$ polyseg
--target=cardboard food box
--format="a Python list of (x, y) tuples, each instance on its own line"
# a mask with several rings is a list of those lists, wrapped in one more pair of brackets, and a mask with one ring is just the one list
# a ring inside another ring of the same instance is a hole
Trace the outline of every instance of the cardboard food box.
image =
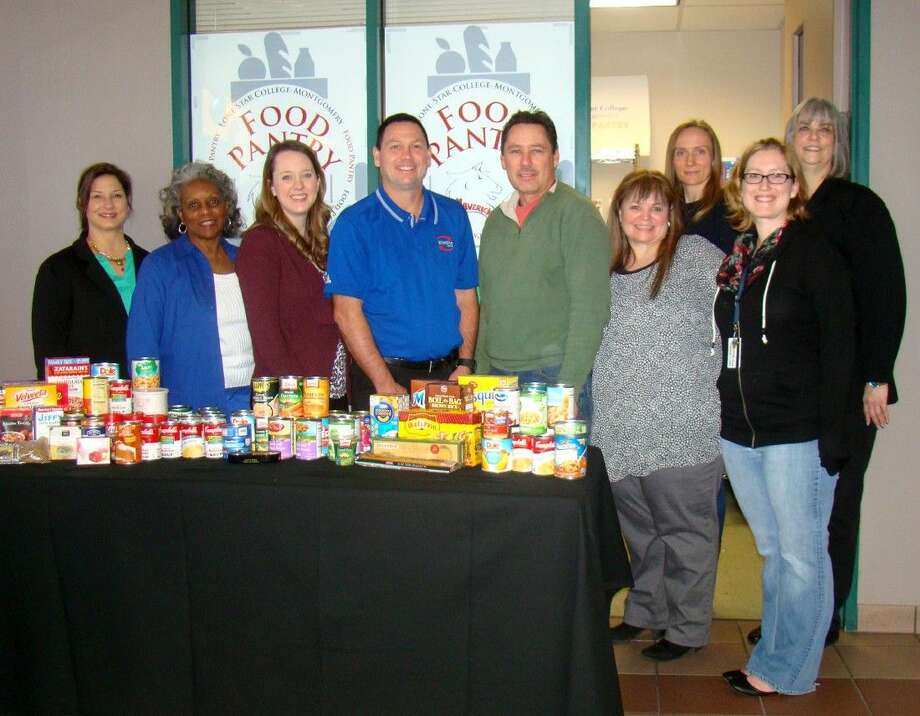
[(454, 440), (462, 439), (464, 443), (464, 465), (468, 467), (480, 466), (482, 459), (481, 451), (482, 435), (481, 414), (477, 412), (471, 413), (436, 413), (438, 424), (438, 433), (437, 437), (441, 439)]
[(409, 394), (372, 394), (370, 398), (371, 431), (373, 437), (397, 437), (398, 433), (399, 413), (409, 409)]
[(372, 454), (389, 457), (396, 460), (411, 460), (416, 458), (455, 461), (462, 464), (464, 460), (464, 445), (463, 441), (441, 440), (428, 440), (377, 438), (372, 438)]
[(449, 381), (429, 382), (425, 387), (426, 394), (425, 405), (426, 409), (442, 412), (473, 412), (473, 388), (470, 384), (461, 385), (457, 382)]
[(43, 437), (48, 438), (50, 435), (50, 427), (61, 425), (65, 408), (56, 406), (36, 406), (32, 411), (32, 423), (34, 440)]
[(4, 407), (9, 408), (32, 408), (36, 406), (58, 406), (68, 403), (68, 392), (66, 384), (59, 384), (47, 382), (28, 382), (26, 383), (13, 383), (4, 385)]
[(474, 410), (481, 413), (491, 411), (494, 406), (494, 393), (496, 389), (505, 388), (518, 388), (518, 376), (473, 375), (458, 376), (458, 382), (460, 386), (471, 385), (473, 392), (473, 402)]
[(0, 410), (0, 441), (7, 443), (23, 442), (33, 438), (32, 408), (5, 408)]
[(77, 442), (81, 435), (81, 430), (79, 427), (67, 426), (52, 426), (49, 431), (49, 451), (51, 460), (75, 460), (77, 457)]
[(438, 439), (438, 422), (437, 415), (432, 411), (420, 408), (412, 408), (399, 413), (398, 437), (402, 439)]
[(76, 457), (78, 466), (89, 466), (108, 465), (111, 461), (111, 440), (106, 436), (82, 436), (77, 439), (77, 453)]
[(425, 393), (426, 387), (429, 383), (438, 382), (428, 379), (412, 379), (410, 382), (410, 408), (425, 408)]
[(82, 378), (91, 374), (90, 357), (58, 357), (45, 359), (45, 381), (67, 385), (67, 398), (66, 403), (62, 405), (66, 410), (77, 411), (82, 411), (83, 405), (83, 389)]

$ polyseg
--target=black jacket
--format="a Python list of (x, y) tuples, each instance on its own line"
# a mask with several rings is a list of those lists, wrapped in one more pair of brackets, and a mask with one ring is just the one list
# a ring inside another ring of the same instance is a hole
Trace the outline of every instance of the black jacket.
[(857, 410), (862, 414), (862, 396), (865, 383), (870, 381), (889, 383), (889, 404), (898, 401), (893, 370), (904, 328), (906, 309), (906, 292), (904, 270), (895, 227), (885, 204), (875, 193), (866, 187), (842, 179), (826, 178), (807, 203), (808, 222), (824, 234), (842, 255), (850, 271), (853, 283), (856, 335), (856, 365), (853, 390)]
[(724, 194), (713, 208), (696, 222), (691, 221), (694, 214), (702, 202), (693, 202), (683, 205), (684, 235), (701, 235), (726, 254), (732, 251), (734, 242), (738, 234), (729, 224), (726, 217), (727, 211)]
[(722, 436), (733, 443), (754, 447), (818, 440), (822, 463), (832, 473), (836, 472), (848, 456), (845, 421), (854, 357), (853, 306), (849, 275), (841, 256), (826, 239), (801, 222), (790, 222), (765, 269), (744, 292), (740, 303), (740, 360), (738, 369), (728, 369), (726, 357), (727, 339), (734, 334), (732, 324), (735, 293), (719, 290), (714, 307), (715, 319), (722, 337), (723, 365), (718, 382), (722, 408)]
[[(89, 248), (84, 231), (73, 244), (47, 258), (41, 265), (36, 276), (32, 308), (32, 336), (35, 362), (38, 378), (44, 379), (44, 358), (49, 357), (74, 356), (89, 356), (92, 362), (116, 362), (120, 364), (122, 377), (127, 375), (125, 340), (127, 314), (117, 289)], [(126, 237), (132, 249), (136, 273), (148, 252)]]

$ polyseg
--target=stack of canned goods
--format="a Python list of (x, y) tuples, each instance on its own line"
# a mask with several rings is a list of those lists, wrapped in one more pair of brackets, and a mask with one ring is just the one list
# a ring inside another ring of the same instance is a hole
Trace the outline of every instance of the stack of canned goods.
[(520, 389), (503, 389), (495, 391), (494, 408), (483, 415), (483, 469), (488, 472), (499, 473), (512, 471), (570, 479), (583, 478), (586, 472), (587, 432), (585, 421), (575, 420), (575, 401), (574, 386), (563, 384), (548, 385), (544, 383), (531, 382), (522, 384)]

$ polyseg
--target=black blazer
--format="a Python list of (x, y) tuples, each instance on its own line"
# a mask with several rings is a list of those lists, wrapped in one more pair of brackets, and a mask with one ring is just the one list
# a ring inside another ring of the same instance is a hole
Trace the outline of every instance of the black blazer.
[[(121, 365), (121, 376), (127, 376), (125, 341), (127, 314), (117, 289), (89, 248), (84, 231), (70, 246), (48, 257), (41, 265), (36, 276), (32, 307), (32, 334), (35, 364), (38, 378), (44, 380), (44, 358), (49, 357), (74, 356), (89, 356), (92, 362), (116, 362)], [(141, 263), (148, 252), (126, 237), (132, 249), (136, 275)]]

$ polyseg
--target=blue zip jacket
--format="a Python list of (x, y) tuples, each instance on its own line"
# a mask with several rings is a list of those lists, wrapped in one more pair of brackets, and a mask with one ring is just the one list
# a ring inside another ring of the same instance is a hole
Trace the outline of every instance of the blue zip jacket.
[[(187, 404), (197, 408), (207, 405), (227, 408), (217, 319), (214, 281), (211, 267), (207, 259), (182, 233), (178, 238), (150, 253), (140, 270), (128, 320), (126, 342), (128, 361), (142, 357), (156, 357), (160, 359), (161, 385), (169, 389), (168, 404)], [(237, 248), (222, 238), (224, 248), (231, 260), (235, 259)]]

